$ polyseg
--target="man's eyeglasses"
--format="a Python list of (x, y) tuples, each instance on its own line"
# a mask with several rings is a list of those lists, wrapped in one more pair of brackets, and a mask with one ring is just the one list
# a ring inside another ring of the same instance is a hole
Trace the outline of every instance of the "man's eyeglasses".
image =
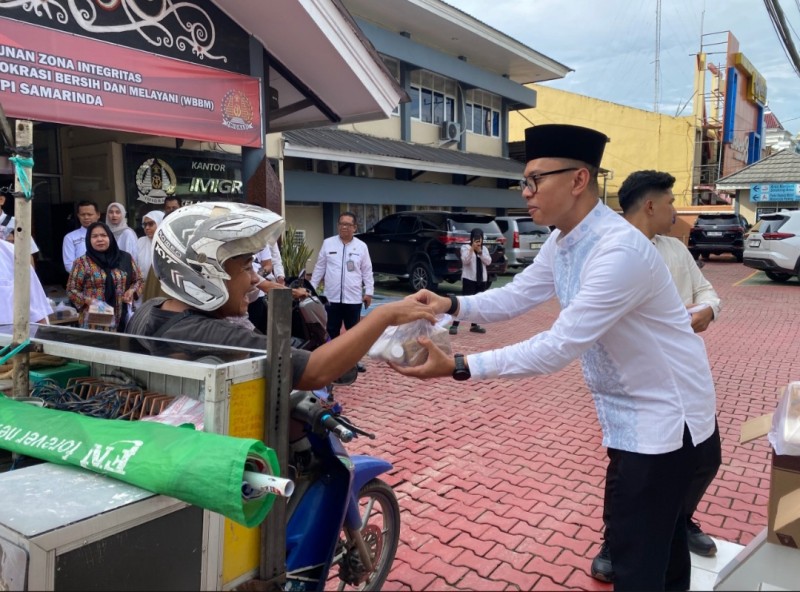
[(353, 227), (354, 225), (355, 224), (347, 223), (341, 223), (341, 222), (337, 224), (339, 225), (337, 226), (342, 227)]
[(568, 168), (559, 169), (542, 173), (532, 174), (520, 180), (518, 185), (520, 190), (523, 191), (527, 188), (534, 194), (536, 194), (538, 190), (537, 182), (542, 178), (549, 175), (559, 174), (565, 172), (579, 170), (579, 167), (570, 167)]

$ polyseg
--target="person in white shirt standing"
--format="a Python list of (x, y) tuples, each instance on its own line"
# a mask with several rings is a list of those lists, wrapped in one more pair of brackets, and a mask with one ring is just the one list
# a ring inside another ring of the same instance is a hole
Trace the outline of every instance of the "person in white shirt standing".
[[(323, 242), (312, 274), (311, 283), (314, 290), (318, 289), (320, 284), (324, 284), (324, 294), (329, 303), (328, 312), (327, 331), (332, 340), (340, 334), (342, 323), (348, 330), (360, 321), (361, 315), (361, 307), (367, 308), (371, 305), (374, 289), (372, 265), (367, 245), (363, 241), (353, 236), (357, 228), (355, 213), (345, 212), (338, 217), (338, 235), (327, 238)], [(364, 365), (359, 364), (359, 371), (365, 371)]]
[[(13, 243), (14, 239), (16, 222), (14, 216), (6, 213), (4, 208), (6, 199), (6, 195), (0, 191), (0, 240), (4, 240)], [(30, 251), (33, 265), (35, 265), (35, 255), (39, 253), (39, 249), (33, 237), (30, 238)]]
[(137, 243), (138, 239), (136, 232), (127, 225), (127, 213), (125, 208), (120, 202), (113, 202), (106, 208), (106, 222), (114, 235), (120, 249), (127, 252), (135, 259), (138, 253)]
[(80, 224), (79, 228), (70, 232), (64, 237), (62, 247), (62, 257), (65, 269), (68, 274), (71, 273), (74, 261), (86, 253), (86, 234), (88, 226), (100, 220), (100, 211), (96, 202), (85, 200), (77, 203), (77, 216)]
[[(469, 244), (462, 245), (460, 252), (462, 264), (462, 295), (467, 296), (485, 291), (488, 287), (488, 274), (487, 267), (492, 261), (487, 247), (483, 244), (484, 238), (483, 232), (479, 227), (471, 230)], [(469, 331), (482, 334), (487, 331), (477, 323), (472, 323)], [(454, 320), (449, 329), (449, 335), (457, 335), (459, 320)]]
[[(13, 313), (14, 309), (14, 245), (6, 241), (0, 241), (0, 301), (3, 305), (0, 309), (0, 325), (10, 325), (14, 323)], [(49, 324), (48, 316), (54, 312), (39, 279), (31, 265), (30, 270), (30, 301), (29, 322)]]
[(440, 296), (426, 289), (408, 297), (431, 306), (436, 314), (447, 313), (458, 319), (484, 323), (514, 319), (557, 296), (562, 310), (551, 328), (518, 343), (490, 351), (466, 355), (446, 353), (427, 338), (418, 338), (429, 354), (425, 363), (415, 367), (391, 366), (400, 374), (421, 378), (452, 376), (455, 380), (527, 377), (557, 372), (579, 357), (587, 386), (592, 393), (609, 460), (618, 469), (609, 505), (611, 513), (606, 537), (614, 563), (615, 590), (689, 590), (691, 571), (684, 502), (700, 460), (720, 448), (715, 390), (703, 340), (693, 332), (687, 312), (661, 256), (642, 233), (600, 201), (597, 177), (607, 137), (596, 130), (571, 125), (545, 124), (526, 129), (526, 165), (520, 187), (529, 213), (535, 223), (555, 227), (534, 261), (505, 286), (471, 296)]
[[(680, 296), (691, 317), (691, 325), (695, 333), (705, 331), (711, 322), (718, 318), (722, 306), (721, 301), (713, 287), (703, 275), (688, 249), (679, 239), (668, 236), (676, 217), (673, 191), (675, 178), (668, 173), (651, 170), (635, 171), (626, 178), (620, 187), (618, 195), (624, 218), (643, 233), (654, 245), (667, 266)], [(698, 465), (685, 501), (685, 508), (689, 548), (691, 552), (706, 557), (715, 555), (717, 550), (714, 540), (704, 533), (693, 516), (702, 497), (716, 474), (721, 463), (720, 449), (712, 449), (708, 458), (702, 458)], [(591, 575), (601, 581), (613, 581), (614, 570), (608, 544), (604, 542), (599, 553), (593, 560), (591, 566)], [(608, 504), (616, 478), (612, 471), (614, 467), (610, 464), (607, 476), (603, 520), (608, 524), (610, 511)]]

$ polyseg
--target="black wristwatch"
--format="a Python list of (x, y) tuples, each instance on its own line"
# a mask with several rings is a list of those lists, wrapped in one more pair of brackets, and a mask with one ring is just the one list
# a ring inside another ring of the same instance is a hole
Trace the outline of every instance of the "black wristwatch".
[(460, 381), (468, 380), (471, 376), (471, 374), (466, 364), (465, 359), (463, 354), (454, 354), (455, 368), (452, 375), (453, 379)]

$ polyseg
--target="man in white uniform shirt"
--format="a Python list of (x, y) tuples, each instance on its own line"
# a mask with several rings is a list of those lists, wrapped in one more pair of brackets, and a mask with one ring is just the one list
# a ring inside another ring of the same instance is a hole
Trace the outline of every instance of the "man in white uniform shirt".
[(77, 216), (80, 224), (79, 228), (70, 232), (64, 237), (62, 247), (62, 256), (65, 269), (68, 274), (71, 273), (74, 261), (86, 253), (86, 234), (88, 226), (100, 220), (100, 211), (96, 202), (85, 200), (77, 203)]
[[(374, 284), (371, 260), (367, 245), (353, 235), (357, 229), (355, 213), (345, 212), (338, 217), (338, 235), (327, 238), (323, 242), (312, 275), (310, 282), (314, 290), (318, 290), (320, 284), (324, 283), (324, 294), (329, 303), (328, 312), (327, 331), (332, 340), (340, 334), (342, 323), (348, 330), (360, 321), (361, 315), (361, 306), (368, 308), (371, 304), (374, 291)], [(359, 371), (365, 371), (364, 367), (359, 363)]]
[(614, 563), (614, 583), (617, 590), (688, 590), (691, 574), (684, 501), (696, 468), (706, 449), (720, 448), (715, 419), (715, 391), (703, 342), (691, 329), (689, 315), (658, 252), (643, 234), (599, 200), (597, 177), (607, 137), (595, 130), (569, 125), (540, 125), (526, 130), (526, 167), (520, 186), (530, 214), (535, 223), (556, 227), (533, 262), (504, 287), (468, 297), (440, 296), (424, 289), (411, 297), (459, 319), (485, 323), (512, 319), (557, 296), (562, 309), (551, 328), (517, 344), (468, 356), (447, 354), (426, 338), (419, 338), (430, 354), (425, 364), (415, 367), (392, 366), (401, 374), (423, 378), (451, 376), (457, 380), (531, 376), (554, 373), (580, 357), (586, 384), (592, 393), (610, 462), (617, 467), (617, 478), (609, 504), (611, 509), (607, 538)]
[[(669, 173), (650, 170), (634, 172), (625, 179), (619, 190), (618, 197), (625, 219), (638, 229), (653, 243), (666, 264), (683, 302), (690, 312), (692, 329), (697, 333), (705, 331), (711, 321), (717, 318), (721, 310), (721, 301), (713, 287), (703, 275), (688, 249), (679, 239), (667, 236), (675, 220), (674, 197), (672, 190), (675, 180)], [(685, 501), (689, 550), (701, 556), (713, 556), (717, 550), (714, 541), (704, 533), (693, 516), (703, 495), (715, 476), (721, 463), (720, 449), (713, 449), (709, 457), (702, 459), (697, 468)], [(591, 573), (596, 579), (607, 582), (613, 580), (613, 565), (607, 542), (604, 542), (599, 553), (592, 561)], [(611, 499), (610, 491), (617, 478), (612, 472), (614, 467), (610, 464), (606, 479), (606, 500)], [(608, 523), (610, 509), (606, 503), (604, 507), (604, 523)]]

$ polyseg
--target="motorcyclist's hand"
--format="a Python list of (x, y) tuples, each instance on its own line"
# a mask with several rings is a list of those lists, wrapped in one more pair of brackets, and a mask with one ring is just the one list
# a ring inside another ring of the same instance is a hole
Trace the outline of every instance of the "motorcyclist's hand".
[(387, 362), (394, 370), (403, 375), (422, 379), (451, 376), (455, 368), (455, 364), (453, 356), (447, 353), (437, 346), (430, 338), (424, 337), (419, 337), (418, 342), (426, 348), (428, 352), (428, 358), (422, 365), (416, 366), (399, 366), (392, 362)]
[(371, 315), (381, 310), (381, 314), (389, 315), (388, 319), (389, 325), (400, 325), (417, 320), (424, 319), (432, 324), (436, 323), (435, 312), (431, 306), (408, 297), (401, 300), (393, 302), (376, 307), (375, 311), (369, 314)]

